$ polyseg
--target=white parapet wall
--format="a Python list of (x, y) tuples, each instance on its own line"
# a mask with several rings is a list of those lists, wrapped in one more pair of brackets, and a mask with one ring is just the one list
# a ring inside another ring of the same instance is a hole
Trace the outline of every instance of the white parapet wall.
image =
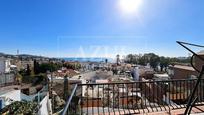
[(2, 108), (3, 108), (8, 105), (9, 105), (14, 102), (17, 101), (21, 101), (21, 91), (19, 90), (12, 90), (14, 91), (10, 91), (1, 95), (0, 94), (0, 98), (2, 101)]
[(6, 97), (11, 99), (15, 101), (21, 101), (21, 91), (19, 90), (12, 90), (14, 91), (10, 91), (1, 95), (0, 96), (1, 97)]
[(38, 112), (38, 115), (49, 115), (50, 111), (49, 106), (50, 108), (49, 103), (50, 105), (49, 100), (49, 95), (45, 96), (44, 98), (40, 103), (40, 108)]

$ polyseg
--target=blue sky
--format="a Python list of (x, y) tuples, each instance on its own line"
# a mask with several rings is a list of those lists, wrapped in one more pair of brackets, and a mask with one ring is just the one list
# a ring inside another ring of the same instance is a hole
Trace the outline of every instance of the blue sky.
[(136, 13), (126, 14), (118, 7), (119, 0), (0, 0), (0, 39), (1, 43), (0, 48), (0, 52), (15, 54), (18, 48), (20, 53), (27, 54), (43, 55), (53, 57), (80, 57), (84, 56), (89, 57), (113, 57), (118, 53), (122, 55), (130, 53), (136, 53), (134, 54), (152, 52), (160, 55), (167, 56), (187, 56), (188, 53), (175, 42), (178, 40), (200, 44), (204, 44), (204, 0), (143, 0)]

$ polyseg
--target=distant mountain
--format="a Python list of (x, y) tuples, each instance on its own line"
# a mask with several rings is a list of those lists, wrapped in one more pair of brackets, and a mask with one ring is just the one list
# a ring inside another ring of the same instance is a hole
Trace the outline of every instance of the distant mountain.
[(0, 56), (3, 57), (13, 57), (15, 55), (9, 54), (7, 54), (0, 52)]
[(5, 54), (0, 52), (0, 56), (6, 55)]
[(11, 58), (45, 58), (54, 59), (58, 59), (56, 58), (51, 58), (43, 56), (40, 56), (28, 54), (20, 54), (18, 55), (8, 54), (0, 52), (0, 57)]

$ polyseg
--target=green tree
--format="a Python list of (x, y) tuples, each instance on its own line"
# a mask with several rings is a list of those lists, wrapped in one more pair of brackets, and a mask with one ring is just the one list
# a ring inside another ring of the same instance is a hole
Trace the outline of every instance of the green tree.
[(40, 72), (40, 67), (39, 63), (35, 60), (34, 61), (34, 72), (35, 74), (39, 74)]
[(160, 59), (159, 56), (153, 53), (149, 53), (148, 56), (149, 54), (149, 62), (151, 67), (155, 69), (159, 63)]
[(137, 64), (139, 63), (139, 56), (135, 54), (136, 55), (131, 54), (127, 55), (127, 56), (125, 60), (126, 63), (130, 63)]
[(31, 70), (29, 64), (27, 64), (26, 75), (30, 75), (31, 74)]
[(144, 65), (144, 66), (148, 63), (149, 63), (151, 67), (155, 69), (159, 63), (161, 67), (161, 70), (163, 70), (163, 68), (168, 68), (166, 67), (170, 64), (174, 65), (175, 64), (189, 64), (190, 60), (190, 57), (177, 58), (175, 57), (170, 58), (170, 57), (159, 56), (153, 53), (146, 53), (148, 54), (140, 55), (128, 54), (125, 59), (125, 62), (128, 63), (135, 64)]
[(48, 71), (52, 72), (57, 70), (61, 67), (63, 67), (59, 64), (51, 63), (44, 63), (40, 64), (39, 68), (40, 66), (40, 73), (46, 73)]
[(146, 65), (147, 64), (144, 56), (140, 57), (138, 62), (140, 66), (141, 65)]
[(81, 69), (81, 64), (79, 63), (69, 63), (67, 62), (63, 64), (63, 67), (66, 67), (68, 69), (72, 69), (76, 70)]
[(18, 84), (21, 84), (23, 78), (21, 74), (19, 73), (17, 73), (16, 76), (16, 80)]
[(164, 67), (166, 72), (166, 69), (170, 62), (168, 57), (161, 56), (160, 59), (160, 63), (161, 71), (162, 71)]

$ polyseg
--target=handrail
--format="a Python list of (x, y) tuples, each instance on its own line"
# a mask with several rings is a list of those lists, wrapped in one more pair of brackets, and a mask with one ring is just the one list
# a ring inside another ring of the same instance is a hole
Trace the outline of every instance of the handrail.
[[(159, 82), (157, 83), (163, 82), (161, 83), (165, 82), (169, 82), (184, 81), (195, 81), (198, 79), (172, 79), (170, 80), (155, 81), (139, 81), (125, 82), (117, 82), (103, 83), (93, 83), (81, 84), (77, 84), (81, 86), (84, 85), (104, 85), (119, 84), (126, 84), (141, 83), (153, 83), (157, 82), (155, 83)], [(203, 79), (204, 81), (204, 78), (202, 78)]]
[[(101, 84), (78, 84), (78, 88), (83, 92), (79, 97), (81, 101), (80, 106), (79, 104), (80, 108), (79, 112), (85, 114), (119, 114), (116, 112), (127, 114), (142, 114), (153, 112), (165, 111), (169, 110), (170, 111), (172, 110), (186, 108), (187, 101), (189, 97), (189, 95), (192, 91), (197, 80), (198, 79), (187, 79), (185, 80), (180, 80), (162, 81), (140, 82), (117, 83)], [(194, 104), (197, 106), (200, 104), (203, 104), (204, 101), (203, 94), (204, 93), (202, 89), (204, 84), (204, 79), (202, 79), (198, 89), (195, 94), (198, 98)]]
[(67, 100), (69, 101), (67, 101), (65, 106), (61, 115), (66, 115), (66, 114), (68, 110), (68, 108), (74, 95), (74, 93), (75, 93), (78, 86), (76, 83), (70, 97), (69, 96)]
[[(189, 91), (193, 89), (193, 85), (196, 83), (197, 79), (188, 79), (184, 80), (177, 80), (165, 81), (137, 82), (122, 83), (118, 84), (117, 83), (107, 84), (92, 84), (90, 87), (90, 84), (73, 84), (73, 88), (69, 97), (66, 102), (63, 109), (60, 113), (62, 115), (73, 114), (101, 114), (100, 112), (104, 112), (102, 114), (111, 113), (117, 114), (117, 112), (132, 114), (155, 112), (170, 110), (177, 109), (185, 108), (187, 103), (186, 101), (189, 97), (190, 92)], [(199, 104), (203, 104), (204, 98), (199, 94), (204, 94), (202, 89), (203, 85), (198, 85), (199, 89), (196, 93), (197, 99), (195, 105)], [(200, 81), (204, 84), (204, 78)], [(78, 89), (81, 93), (78, 95)], [(178, 101), (183, 99), (183, 102)], [(77, 102), (79, 98), (80, 102)], [(124, 84), (122, 86), (119, 84)], [(77, 96), (75, 97), (77, 91)], [(76, 97), (76, 102), (75, 100)]]

